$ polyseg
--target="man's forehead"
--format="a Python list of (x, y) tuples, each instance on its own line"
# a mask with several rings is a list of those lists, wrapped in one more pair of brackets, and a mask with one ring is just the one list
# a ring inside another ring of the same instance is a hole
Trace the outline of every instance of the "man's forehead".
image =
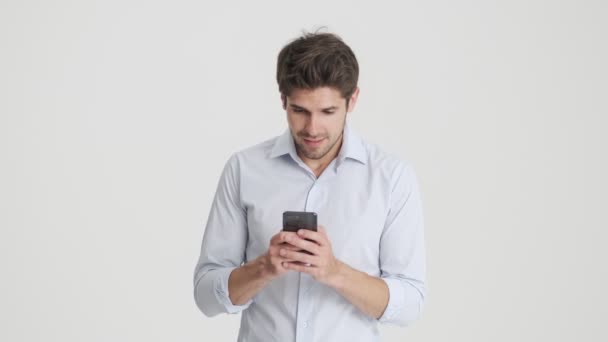
[(346, 100), (337, 89), (326, 87), (310, 89), (294, 89), (289, 96), (286, 96), (287, 100), (287, 105), (294, 107), (297, 107), (309, 109), (327, 109), (331, 107), (337, 108), (344, 106)]

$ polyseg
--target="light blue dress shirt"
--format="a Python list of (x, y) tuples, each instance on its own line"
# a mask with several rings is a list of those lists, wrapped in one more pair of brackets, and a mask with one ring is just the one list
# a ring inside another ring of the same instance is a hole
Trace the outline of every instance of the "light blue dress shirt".
[[(411, 164), (388, 154), (361, 139), (347, 122), (344, 130), (343, 143), (339, 153), (318, 178), (296, 153), (295, 144), (288, 128), (284, 134), (233, 154), (223, 169), (206, 225), (199, 260), (194, 273), (194, 297), (199, 308), (206, 316), (242, 312), (238, 342), (331, 341), (380, 341), (378, 322), (408, 325), (419, 316), (425, 299), (425, 250), (421, 198), (415, 173)], [(384, 280), (389, 288), (389, 303), (379, 320), (366, 315), (333, 289), (316, 281), (309, 275), (292, 271), (274, 280), (244, 305), (233, 305), (229, 299), (228, 279), (232, 270), (266, 252), (272, 236), (282, 230), (282, 215), (283, 211), (315, 211), (318, 215), (318, 224), (324, 226), (330, 239), (335, 257), (353, 268)]]

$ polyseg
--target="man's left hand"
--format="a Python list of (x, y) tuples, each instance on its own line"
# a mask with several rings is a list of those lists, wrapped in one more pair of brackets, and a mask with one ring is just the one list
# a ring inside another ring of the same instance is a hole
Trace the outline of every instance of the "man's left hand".
[(285, 262), (283, 266), (288, 269), (309, 274), (316, 280), (331, 287), (336, 287), (342, 263), (334, 257), (330, 241), (323, 226), (318, 226), (318, 232), (304, 229), (300, 229), (295, 236), (295, 234), (289, 237), (285, 242), (309, 252), (312, 254), (284, 249), (280, 249), (280, 256), (293, 260), (300, 263), (290, 262)]

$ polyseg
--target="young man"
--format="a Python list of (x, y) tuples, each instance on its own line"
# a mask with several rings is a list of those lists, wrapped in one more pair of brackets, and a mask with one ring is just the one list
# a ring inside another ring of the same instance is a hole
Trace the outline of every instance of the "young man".
[[(379, 341), (378, 322), (406, 325), (419, 317), (425, 298), (425, 255), (421, 199), (415, 174), (411, 164), (391, 156), (361, 139), (347, 122), (347, 113), (354, 109), (359, 94), (357, 61), (351, 49), (336, 35), (326, 33), (304, 34), (284, 47), (278, 56), (277, 79), (289, 127), (284, 134), (233, 154), (224, 167), (205, 229), (200, 256), (194, 275), (194, 296), (199, 309), (207, 316), (243, 312), (238, 341)], [(319, 231), (301, 230), (296, 233), (282, 231), (282, 215), (283, 211), (309, 211), (318, 213)]]

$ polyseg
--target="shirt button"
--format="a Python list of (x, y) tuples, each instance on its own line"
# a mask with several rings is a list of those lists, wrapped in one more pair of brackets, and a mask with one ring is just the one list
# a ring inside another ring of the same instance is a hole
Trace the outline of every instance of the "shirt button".
[(307, 328), (308, 327), (308, 323), (306, 322), (304, 322), (303, 325), (304, 328)]

